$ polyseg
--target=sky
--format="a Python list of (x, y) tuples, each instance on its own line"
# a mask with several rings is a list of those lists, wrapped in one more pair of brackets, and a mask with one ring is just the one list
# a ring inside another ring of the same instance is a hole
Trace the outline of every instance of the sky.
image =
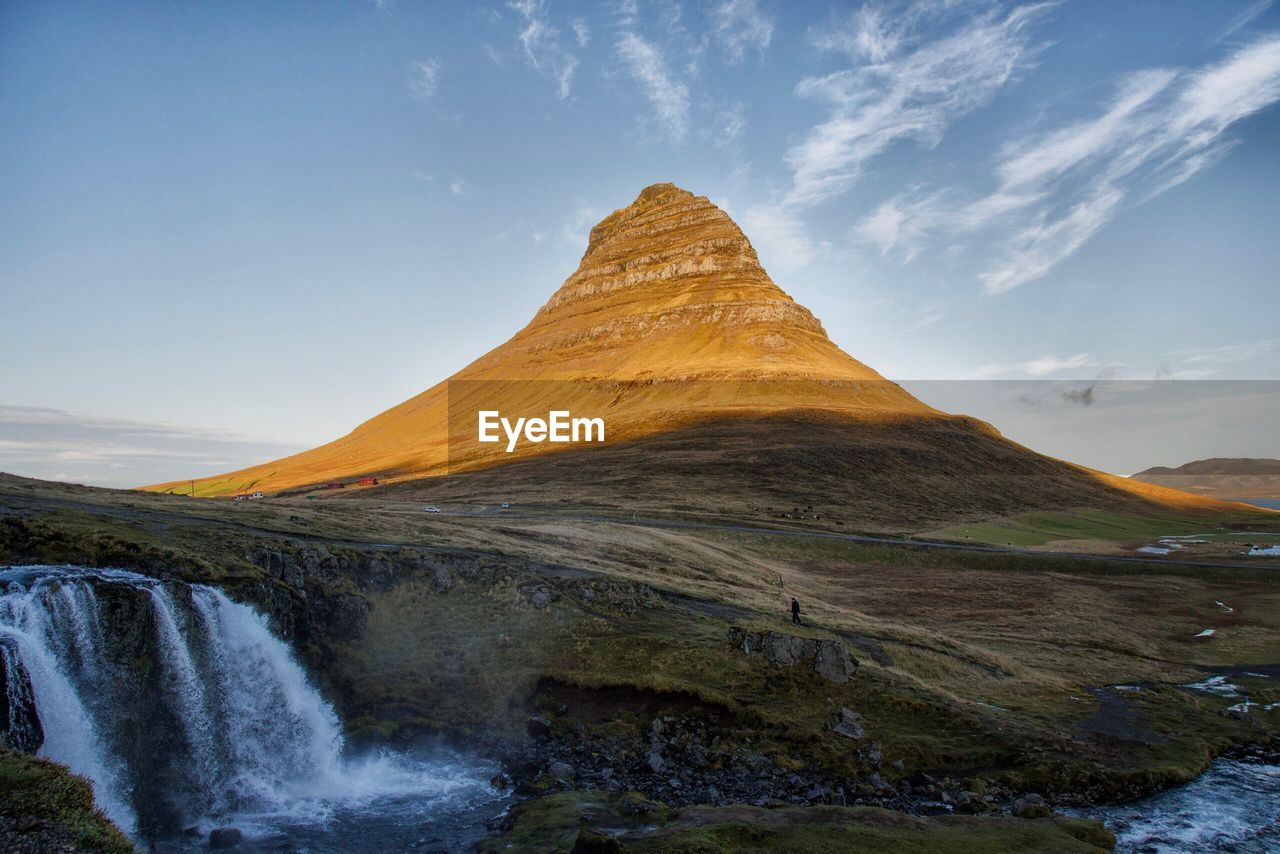
[[(0, 470), (117, 486), (212, 473), (325, 442), (448, 376), (519, 329), (575, 268), (590, 226), (645, 187), (668, 179), (723, 206), (744, 228), (777, 284), (817, 314), (838, 346), (931, 402), (952, 405), (960, 389), (1013, 388), (974, 380), (1077, 385), (1186, 381), (1187, 400), (1239, 398), (1229, 382), (1253, 381), (1251, 400), (1280, 380), (1280, 9), (1272, 0), (781, 2), (781, 0), (579, 3), (539, 0), (479, 4), (408, 2), (0, 3)], [(968, 392), (969, 411), (1052, 453), (1125, 473), (1157, 463), (1178, 465), (1180, 454), (1280, 456), (1266, 424), (1214, 446), (1220, 432), (1191, 428), (1126, 448), (1124, 420), (1105, 417), (1108, 407), (1044, 394), (1054, 407), (1017, 407), (1027, 396)], [(1105, 454), (1062, 425), (1090, 412)]]

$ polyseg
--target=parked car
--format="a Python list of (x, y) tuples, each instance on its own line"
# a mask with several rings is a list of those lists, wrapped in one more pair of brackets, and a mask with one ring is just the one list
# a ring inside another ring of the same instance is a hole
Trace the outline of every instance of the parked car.
[(432, 506), (428, 506), (424, 508), (425, 512), (430, 513), (437, 513), (442, 512), (436, 507)]

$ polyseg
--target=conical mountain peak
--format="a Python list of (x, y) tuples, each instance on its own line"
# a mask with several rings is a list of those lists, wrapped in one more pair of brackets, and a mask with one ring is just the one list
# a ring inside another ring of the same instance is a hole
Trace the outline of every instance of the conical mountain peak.
[[(633, 437), (730, 414), (820, 410), (855, 419), (899, 415), (934, 416), (933, 411), (836, 347), (812, 313), (789, 297), (769, 278), (748, 238), (728, 214), (709, 201), (669, 182), (645, 187), (632, 203), (609, 214), (594, 227), (579, 265), (524, 329), (450, 378), (363, 423), (345, 437), (293, 457), (200, 482), (207, 495), (254, 489), (278, 490), (353, 476), (414, 477), (445, 473), (450, 463), (451, 412), (494, 408), (480, 399), (496, 388), (528, 410), (608, 408), (610, 437)], [(490, 459), (478, 454), (467, 466), (507, 460), (500, 450)]]

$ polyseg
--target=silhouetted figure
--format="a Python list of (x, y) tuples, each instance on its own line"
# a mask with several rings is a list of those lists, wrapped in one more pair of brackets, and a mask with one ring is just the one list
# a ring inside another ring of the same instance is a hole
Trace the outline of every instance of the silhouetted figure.
[(797, 625), (801, 625), (800, 608), (800, 604), (794, 597), (791, 602), (791, 612), (793, 623)]

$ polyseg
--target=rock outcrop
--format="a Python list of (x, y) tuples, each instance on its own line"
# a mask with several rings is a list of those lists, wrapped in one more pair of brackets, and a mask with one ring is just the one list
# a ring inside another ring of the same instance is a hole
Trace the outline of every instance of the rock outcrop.
[(0, 746), (25, 753), (34, 754), (44, 742), (44, 731), (37, 712), (30, 676), (12, 647), (13, 641), (0, 638)]
[(773, 665), (787, 668), (803, 664), (820, 676), (830, 681), (840, 684), (848, 682), (856, 672), (859, 665), (842, 641), (835, 639), (820, 639), (797, 636), (774, 631), (758, 632), (732, 626), (726, 637), (730, 643), (747, 655), (762, 654)]

